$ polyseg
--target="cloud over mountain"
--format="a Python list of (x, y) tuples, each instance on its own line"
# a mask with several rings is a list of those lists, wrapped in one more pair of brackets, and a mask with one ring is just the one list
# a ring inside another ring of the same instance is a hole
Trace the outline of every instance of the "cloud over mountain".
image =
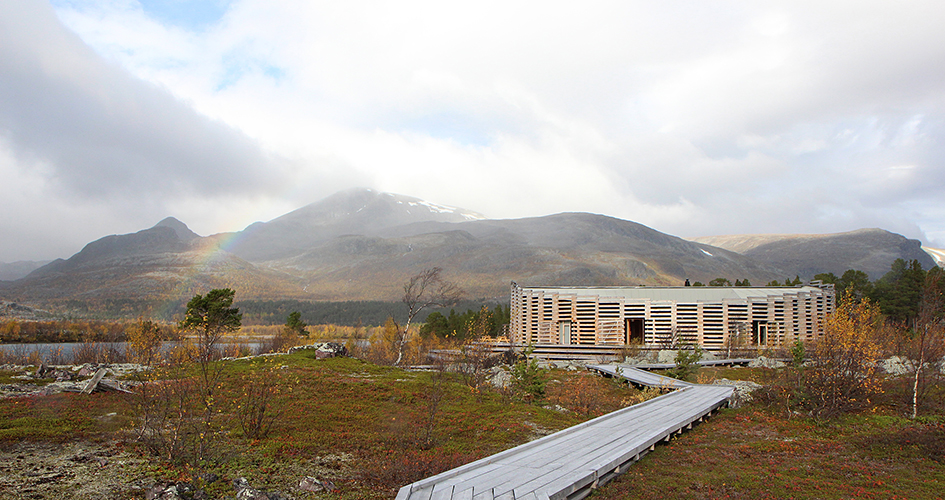
[[(0, 261), (51, 258), (67, 254), (107, 228), (131, 231), (168, 214), (187, 220), (201, 234), (238, 230), (258, 219), (266, 220), (341, 189), (366, 185), (480, 210), (494, 217), (524, 217), (563, 212), (600, 212), (686, 236), (743, 233), (827, 233), (877, 226), (940, 246), (945, 239), (945, 148), (945, 32), (939, 27), (945, 8), (941, 2), (684, 2), (677, 4), (607, 0), (582, 4), (532, 1), (449, 3), (410, 0), (393, 4), (363, 0), (345, 2), (240, 0), (222, 2), (105, 0), (24, 0), (0, 5), (0, 175), (11, 181), (0, 188), (0, 209), (11, 216), (0, 222)], [(71, 233), (70, 247), (50, 248), (50, 232)]]

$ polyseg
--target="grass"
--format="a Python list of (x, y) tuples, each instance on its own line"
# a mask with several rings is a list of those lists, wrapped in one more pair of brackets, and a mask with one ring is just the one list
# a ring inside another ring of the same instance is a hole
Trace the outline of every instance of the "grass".
[[(233, 496), (230, 480), (243, 475), (254, 487), (306, 495), (294, 488), (302, 477), (313, 475), (336, 483), (339, 498), (392, 498), (400, 486), (567, 427), (648, 397), (640, 392), (582, 372), (552, 371), (545, 402), (528, 404), (508, 393), (492, 390), (474, 390), (462, 384), (460, 375), (435, 372), (413, 372), (373, 364), (351, 358), (314, 359), (312, 354), (302, 351), (292, 355), (225, 362), (217, 397), (227, 405), (219, 420), (224, 436), (215, 445), (213, 459), (199, 464), (173, 463), (158, 457), (134, 471), (127, 481), (192, 480), (209, 471), (225, 478), (207, 490), (216, 497)], [(134, 399), (123, 395), (65, 393), (49, 397), (0, 399), (0, 444), (13, 445), (23, 440), (61, 442), (73, 439), (103, 440), (117, 436), (130, 446), (135, 418)], [(246, 402), (250, 387), (271, 387), (270, 415), (278, 415), (268, 435), (252, 438), (239, 426), (236, 407)], [(433, 412), (435, 378), (444, 377), (440, 402)], [(194, 375), (191, 368), (180, 376)], [(102, 418), (114, 412), (118, 417)]]
[[(738, 409), (728, 409), (649, 454), (622, 476), (595, 492), (591, 498), (612, 500), (663, 498), (707, 499), (763, 499), (942, 498), (941, 484), (945, 484), (945, 420), (941, 409), (942, 394), (932, 394), (926, 412), (933, 415), (913, 421), (902, 416), (908, 411), (901, 381), (893, 380), (886, 383), (886, 391), (869, 412), (847, 415), (833, 420), (819, 421), (794, 413), (787, 413), (779, 406), (758, 400)], [(775, 370), (739, 368), (701, 369), (698, 377), (704, 381), (716, 378), (750, 380), (762, 383), (772, 383), (778, 374)]]
[[(317, 498), (294, 488), (304, 475), (332, 481), (339, 489), (333, 498), (392, 498), (400, 486), (654, 396), (584, 372), (551, 371), (544, 400), (530, 405), (502, 391), (469, 389), (456, 374), (405, 371), (348, 358), (317, 360), (304, 351), (289, 355), (226, 362), (217, 396), (227, 404), (219, 419), (224, 434), (214, 450), (213, 460), (201, 463), (171, 463), (158, 457), (128, 472), (128, 482), (168, 480), (198, 481), (202, 473), (213, 472), (225, 478), (206, 488), (213, 498), (233, 496), (230, 480), (243, 475), (254, 487), (283, 491), (299, 498)], [(726, 410), (646, 456), (625, 474), (592, 494), (597, 499), (664, 498), (940, 498), (945, 478), (945, 423), (943, 407), (933, 405), (925, 409), (926, 417), (915, 422), (902, 417), (906, 410), (904, 385), (893, 382), (876, 411), (827, 421), (815, 421), (758, 400), (740, 409)], [(105, 440), (117, 437), (132, 448), (133, 400), (124, 395), (64, 393), (50, 397), (0, 399), (0, 444), (10, 446), (22, 441), (63, 442), (74, 439)], [(233, 417), (253, 387), (271, 388), (270, 415), (278, 415), (268, 435), (251, 438)], [(702, 368), (694, 377), (701, 382), (724, 378), (771, 383), (778, 373), (766, 368)], [(930, 401), (945, 401), (942, 393), (930, 395)], [(446, 377), (439, 387), (437, 377)]]
[(900, 431), (942, 433), (910, 422), (877, 420), (869, 415), (850, 417), (842, 424), (823, 425), (804, 419), (788, 419), (751, 407), (726, 411), (647, 456), (627, 473), (594, 494), (594, 499), (665, 498), (772, 498), (846, 499), (851, 498), (941, 498), (941, 485), (945, 483), (945, 464), (928, 450), (893, 437)]
[(62, 442), (77, 439), (101, 438), (108, 432), (116, 430), (115, 419), (106, 419), (100, 418), (109, 413), (126, 407), (124, 403), (116, 394), (95, 394), (82, 397), (73, 393), (62, 393), (45, 397), (9, 398), (0, 400), (0, 445), (8, 446), (23, 440)]

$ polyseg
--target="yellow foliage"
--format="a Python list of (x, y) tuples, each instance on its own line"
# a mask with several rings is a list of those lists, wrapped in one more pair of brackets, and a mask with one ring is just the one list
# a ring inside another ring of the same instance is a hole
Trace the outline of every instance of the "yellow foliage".
[(846, 297), (826, 320), (822, 337), (817, 341), (813, 369), (807, 381), (810, 402), (814, 416), (829, 416), (846, 411), (867, 407), (870, 403), (870, 398), (881, 391), (880, 378), (877, 372), (877, 361), (881, 358), (884, 323), (882, 315), (878, 307), (867, 299), (858, 302)]
[(134, 354), (134, 360), (138, 363), (145, 365), (150, 365), (157, 360), (162, 340), (162, 331), (153, 321), (140, 318), (137, 322), (133, 324), (126, 330), (129, 344)]

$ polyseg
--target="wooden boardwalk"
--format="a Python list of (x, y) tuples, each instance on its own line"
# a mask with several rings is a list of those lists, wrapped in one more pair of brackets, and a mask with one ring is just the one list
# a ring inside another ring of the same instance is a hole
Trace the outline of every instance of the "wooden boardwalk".
[(607, 365), (586, 365), (587, 369), (596, 371), (607, 376), (616, 376), (624, 378), (634, 385), (660, 388), (665, 389), (679, 389), (696, 385), (691, 383), (673, 378), (652, 373), (631, 365), (615, 364), (609, 364)]
[(403, 487), (398, 491), (397, 500), (466, 499), (470, 500), (575, 499), (583, 498), (593, 489), (620, 473), (661, 441), (683, 431), (726, 404), (733, 391), (732, 387), (689, 384), (675, 391), (633, 406), (625, 408), (530, 442)]
[[(753, 360), (749, 358), (733, 358), (731, 359), (703, 360), (695, 363), (700, 366), (708, 367), (715, 366), (747, 366)], [(629, 365), (642, 370), (653, 370), (670, 369), (675, 367), (677, 363), (650, 363), (646, 364), (641, 364)]]

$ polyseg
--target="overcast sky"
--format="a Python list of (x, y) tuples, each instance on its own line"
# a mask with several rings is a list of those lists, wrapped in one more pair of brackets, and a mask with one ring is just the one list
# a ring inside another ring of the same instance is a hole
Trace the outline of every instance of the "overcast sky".
[(826, 233), (878, 226), (942, 248), (945, 239), (945, 2), (836, 1), (786, 2), (487, 1), (77, 0), (19, 0), (0, 3), (0, 262), (68, 257), (88, 242), (108, 234), (135, 232), (173, 215), (202, 235), (238, 230), (257, 220), (268, 220), (345, 188), (369, 187), (478, 211), (492, 218), (535, 216), (568, 211), (595, 212), (632, 220), (678, 236), (748, 233)]

